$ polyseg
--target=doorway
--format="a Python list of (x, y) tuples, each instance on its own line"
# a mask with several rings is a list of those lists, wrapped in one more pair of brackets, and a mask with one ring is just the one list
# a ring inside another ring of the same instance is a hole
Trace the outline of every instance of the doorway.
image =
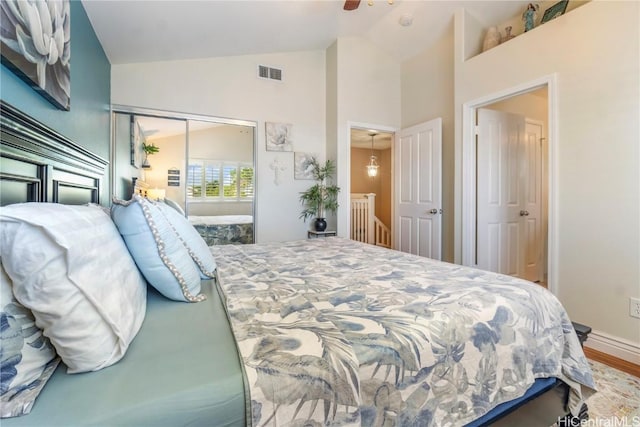
[[(543, 227), (546, 222), (546, 211), (542, 208), (546, 203), (546, 177), (543, 173), (546, 113), (546, 88), (536, 92), (542, 92), (541, 96), (524, 94), (477, 110), (476, 163), (477, 167), (476, 196), (477, 203), (476, 220), (476, 266), (481, 269), (518, 277), (531, 281), (544, 283), (543, 258), (543, 249), (546, 245), (546, 236), (543, 232)], [(532, 120), (531, 115), (538, 112), (537, 118)]]
[[(555, 181), (554, 166), (557, 157), (555, 139), (557, 126), (555, 102), (556, 91), (555, 78), (551, 76), (465, 104), (463, 108), (462, 227), (462, 264), (512, 275), (539, 282), (555, 293), (556, 285), (554, 264), (557, 233), (555, 229)], [(501, 130), (494, 122), (493, 129), (487, 129), (487, 124), (477, 124), (482, 115), (489, 111), (490, 115), (511, 116), (518, 124)], [(487, 147), (481, 138), (492, 132), (499, 140)]]
[[(392, 141), (394, 141), (397, 129), (388, 126), (370, 123), (348, 121), (343, 136), (338, 143), (337, 166), (337, 182), (341, 189), (339, 196), (339, 202), (340, 206), (337, 212), (337, 225), (338, 235), (342, 237), (349, 238), (352, 236), (351, 211), (352, 174), (357, 170), (363, 170), (366, 176), (366, 164), (361, 164), (355, 165), (352, 161), (352, 153), (351, 149), (352, 131), (360, 132), (362, 146), (368, 148), (366, 155), (367, 161), (371, 153), (371, 138), (370, 133), (387, 134), (392, 135)], [(392, 185), (391, 190), (391, 215), (393, 218), (394, 210), (393, 201), (394, 193), (393, 184), (395, 179), (393, 166), (394, 148), (392, 143), (390, 154), (391, 160), (391, 164), (388, 169)], [(378, 145), (378, 135), (374, 140), (374, 150)], [(377, 173), (382, 173), (380, 168)]]
[(392, 147), (395, 133), (387, 131), (352, 127), (350, 133), (350, 234), (350, 239), (385, 247), (390, 248), (393, 242), (392, 225)]

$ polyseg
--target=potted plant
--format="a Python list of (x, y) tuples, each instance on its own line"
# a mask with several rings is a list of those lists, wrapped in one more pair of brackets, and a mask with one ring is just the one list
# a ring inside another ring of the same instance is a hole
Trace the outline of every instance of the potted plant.
[(143, 161), (142, 166), (144, 168), (149, 168), (151, 167), (148, 160), (148, 156), (151, 155), (155, 154), (159, 152), (159, 147), (155, 146), (153, 143), (149, 144), (145, 142), (142, 143), (142, 148), (145, 153), (145, 157)]
[(308, 161), (316, 184), (311, 187), (300, 195), (300, 201), (304, 208), (300, 215), (305, 221), (309, 218), (315, 217), (314, 227), (315, 231), (325, 231), (327, 225), (326, 220), (326, 212), (335, 213), (338, 207), (337, 197), (340, 190), (337, 185), (329, 185), (328, 180), (330, 180), (335, 172), (335, 166), (332, 160), (327, 160), (324, 165), (320, 164), (314, 156)]

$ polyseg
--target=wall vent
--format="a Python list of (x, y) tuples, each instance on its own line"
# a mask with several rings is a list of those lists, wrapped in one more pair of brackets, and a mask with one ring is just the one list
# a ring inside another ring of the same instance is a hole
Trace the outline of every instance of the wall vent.
[(258, 73), (259, 77), (264, 78), (269, 78), (269, 67), (263, 66), (264, 65), (259, 65), (258, 68)]
[(261, 78), (265, 78), (280, 81), (282, 81), (282, 70), (280, 69), (270, 67), (262, 65), (258, 65), (258, 76)]
[(282, 70), (274, 68), (269, 68), (269, 78), (272, 79), (280, 81), (282, 80)]

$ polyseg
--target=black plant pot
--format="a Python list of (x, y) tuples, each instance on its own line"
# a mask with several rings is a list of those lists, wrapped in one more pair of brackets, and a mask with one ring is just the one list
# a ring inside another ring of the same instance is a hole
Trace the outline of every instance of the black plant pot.
[(326, 231), (327, 223), (325, 219), (326, 218), (316, 218), (314, 224), (315, 231), (320, 232)]

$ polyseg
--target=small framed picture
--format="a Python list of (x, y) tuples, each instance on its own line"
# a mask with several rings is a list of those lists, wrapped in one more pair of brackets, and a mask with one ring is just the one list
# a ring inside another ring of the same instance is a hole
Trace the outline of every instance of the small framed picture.
[(314, 153), (294, 152), (294, 179), (299, 180), (314, 180), (313, 165), (312, 161), (315, 157)]
[(292, 144), (291, 133), (292, 125), (284, 123), (276, 123), (266, 122), (266, 151), (293, 151)]
[(564, 14), (566, 10), (568, 4), (568, 0), (562, 0), (545, 10), (542, 18), (541, 23), (544, 23)]

